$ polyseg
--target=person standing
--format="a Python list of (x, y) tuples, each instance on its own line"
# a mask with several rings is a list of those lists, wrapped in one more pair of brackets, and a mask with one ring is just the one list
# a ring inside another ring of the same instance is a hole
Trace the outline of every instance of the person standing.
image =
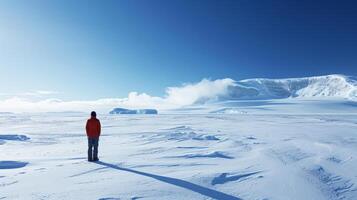
[(96, 117), (96, 113), (97, 112), (93, 111), (91, 113), (91, 118), (87, 120), (86, 127), (86, 132), (88, 140), (88, 161), (90, 162), (94, 161), (98, 161), (98, 149), (99, 139), (101, 132), (101, 126), (100, 122)]

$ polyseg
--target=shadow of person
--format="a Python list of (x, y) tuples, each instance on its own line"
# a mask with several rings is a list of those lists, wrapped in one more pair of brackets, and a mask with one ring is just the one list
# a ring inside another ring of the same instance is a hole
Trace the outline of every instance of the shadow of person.
[(195, 184), (190, 182), (175, 178), (168, 177), (139, 171), (127, 168), (122, 167), (112, 164), (100, 161), (97, 161), (96, 164), (104, 166), (110, 168), (122, 171), (124, 171), (144, 176), (148, 177), (170, 184), (183, 188), (187, 189), (200, 194), (214, 199), (223, 200), (241, 200), (240, 198), (221, 192)]

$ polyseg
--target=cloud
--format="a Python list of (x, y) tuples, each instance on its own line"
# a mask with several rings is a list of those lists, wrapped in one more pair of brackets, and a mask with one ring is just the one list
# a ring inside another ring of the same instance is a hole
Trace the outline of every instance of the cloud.
[(204, 79), (197, 83), (184, 84), (178, 87), (168, 87), (166, 90), (166, 94), (162, 97), (151, 96), (145, 93), (130, 92), (126, 98), (113, 98), (101, 99), (90, 101), (63, 101), (59, 99), (52, 99), (36, 100), (27, 97), (40, 97), (57, 94), (57, 92), (51, 91), (37, 91), (26, 93), (22, 95), (16, 95), (13, 97), (0, 101), (0, 112), (36, 112), (59, 111), (81, 111), (96, 110), (100, 112), (107, 112), (115, 107), (134, 108), (155, 108), (161, 110), (178, 108), (195, 104), (201, 104), (206, 102), (213, 101), (227, 94), (228, 88), (235, 85), (235, 81), (227, 78), (225, 79), (220, 79), (212, 81), (207, 79)]
[(34, 91), (18, 93), (0, 93), (0, 96), (5, 97), (19, 97), (23, 98), (38, 97), (43, 97), (53, 95), (59, 94), (59, 92), (46, 90), (36, 90)]
[(203, 79), (203, 80), (195, 84), (186, 84), (180, 87), (169, 87), (166, 92), (167, 94), (165, 100), (170, 104), (178, 106), (183, 106), (190, 105), (198, 103), (202, 103), (213, 100), (217, 100), (220, 96), (224, 96), (228, 91), (229, 86), (235, 86), (235, 81), (231, 79), (227, 78), (225, 79), (220, 79), (213, 81), (207, 79)]
[(23, 95), (32, 96), (44, 96), (57, 94), (60, 93), (56, 91), (42, 90), (38, 90), (36, 91), (25, 93), (23, 93)]

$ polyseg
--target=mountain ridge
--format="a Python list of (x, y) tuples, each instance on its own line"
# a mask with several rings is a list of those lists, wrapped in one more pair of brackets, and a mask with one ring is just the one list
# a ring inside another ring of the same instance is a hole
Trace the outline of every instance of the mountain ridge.
[(265, 78), (246, 79), (234, 82), (234, 84), (228, 87), (226, 94), (217, 98), (220, 100), (246, 100), (273, 99), (296, 98), (321, 98), (332, 97), (352, 99), (357, 99), (357, 81), (356, 77), (337, 74), (332, 74), (331, 75), (294, 78), (273, 79)]

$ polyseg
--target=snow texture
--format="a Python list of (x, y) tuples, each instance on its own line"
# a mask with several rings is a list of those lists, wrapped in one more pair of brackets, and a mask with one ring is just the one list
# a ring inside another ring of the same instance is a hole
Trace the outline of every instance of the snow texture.
[(158, 115), (154, 118), (146, 115), (97, 115), (102, 120), (103, 132), (100, 142), (100, 162), (90, 164), (86, 160), (86, 139), (83, 128), (87, 116), (67, 113), (39, 114), (18, 114), (11, 118), (2, 118), (1, 123), (8, 125), (0, 127), (0, 132), (25, 133), (27, 139), (22, 142), (22, 137), (1, 135), (2, 139), (16, 139), (0, 146), (2, 154), (0, 162), (1, 174), (0, 183), (1, 195), (7, 199), (165, 199), (311, 199), (315, 200), (334, 199), (356, 200), (356, 172), (357, 160), (353, 157), (356, 153), (357, 137), (355, 133), (357, 126), (356, 112), (347, 114), (277, 114), (275, 114), (190, 114), (174, 114)]
[[(99, 162), (86, 162), (87, 141), (84, 126), (89, 114), (68, 112), (58, 113), (36, 113), (7, 114), (0, 117), (0, 153), (0, 199), (152, 199), (181, 199), (194, 200), (199, 199), (240, 200), (272, 199), (279, 200), (357, 200), (357, 160), (355, 156), (357, 152), (357, 104), (349, 99), (308, 99), (301, 95), (306, 94), (320, 96), (321, 92), (310, 92), (294, 89), (299, 98), (268, 100), (238, 100), (224, 101), (203, 106), (188, 107), (156, 115), (124, 115), (98, 114), (103, 129), (99, 144)], [(329, 95), (352, 96), (347, 92), (343, 94), (339, 91), (328, 91)]]

